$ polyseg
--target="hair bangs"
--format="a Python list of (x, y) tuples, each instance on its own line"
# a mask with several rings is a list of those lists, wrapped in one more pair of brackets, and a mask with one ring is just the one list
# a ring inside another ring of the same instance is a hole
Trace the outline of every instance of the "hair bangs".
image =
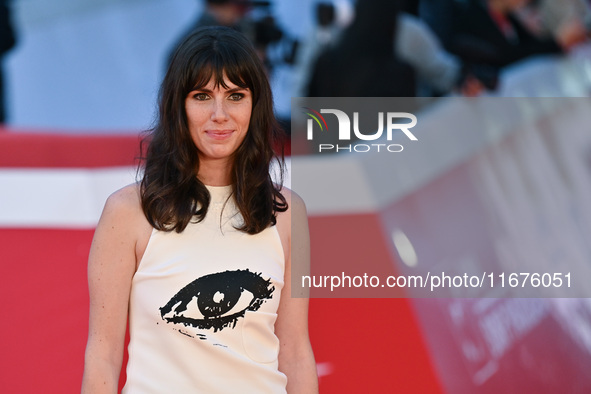
[(215, 88), (220, 87), (227, 89), (229, 88), (226, 82), (228, 81), (241, 88), (253, 89), (248, 70), (244, 67), (234, 53), (226, 48), (218, 46), (208, 49), (206, 56), (200, 55), (194, 56), (188, 69), (191, 73), (187, 77), (187, 94), (191, 91), (201, 89), (206, 86), (213, 80)]

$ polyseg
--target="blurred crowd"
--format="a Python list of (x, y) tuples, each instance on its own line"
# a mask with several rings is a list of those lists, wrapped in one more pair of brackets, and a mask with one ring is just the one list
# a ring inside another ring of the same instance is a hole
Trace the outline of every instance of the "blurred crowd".
[[(450, 94), (477, 95), (487, 90), (495, 90), (501, 69), (531, 56), (549, 54), (563, 54), (587, 39), (591, 22), (590, 7), (586, 0), (368, 0), (353, 2), (342, 0), (322, 0), (315, 5), (316, 24), (309, 36), (299, 41), (291, 40), (279, 59), (294, 65), (295, 77), (294, 96), (326, 97), (349, 96), (372, 97), (393, 96), (434, 96)], [(206, 10), (191, 28), (214, 24), (233, 26), (246, 33), (256, 45), (270, 70), (277, 59), (269, 59), (268, 46), (285, 38), (270, 13), (256, 20), (250, 20), (251, 10), (271, 6), (269, 1), (219, 0), (206, 0)]]
[[(300, 94), (306, 96), (434, 96), (453, 93), (473, 96), (497, 88), (498, 76), (502, 69), (529, 57), (547, 54), (561, 55), (587, 40), (591, 24), (589, 4), (582, 0), (363, 0), (356, 3), (351, 10), (344, 10), (352, 17), (344, 19), (337, 16), (348, 4), (343, 2), (321, 3), (317, 6), (318, 25), (307, 45), (313, 48), (302, 51), (301, 61)], [(381, 84), (381, 90), (368, 87)]]
[[(243, 32), (254, 44), (272, 77), (288, 70), (289, 77), (282, 79), (281, 98), (300, 97), (434, 97), (450, 95), (478, 96), (497, 89), (499, 77), (504, 69), (522, 60), (541, 55), (562, 56), (587, 40), (591, 26), (591, 0), (310, 0), (301, 4), (306, 7), (312, 4), (312, 29), (301, 29), (298, 33), (284, 27), (275, 12), (281, 0), (193, 0), (201, 6), (193, 20), (170, 44), (160, 67), (162, 71), (177, 44), (189, 33), (200, 26), (213, 25), (231, 26)], [(0, 57), (15, 46), (15, 31), (11, 23), (10, 8), (16, 9), (16, 1), (0, 0)], [(278, 116), (284, 118), (282, 123), (289, 129), (289, 106), (284, 103), (278, 110)], [(0, 122), (4, 121), (2, 98), (2, 76), (0, 68)], [(20, 106), (30, 106), (30, 101), (21, 101)], [(309, 18), (301, 24), (309, 25)]]

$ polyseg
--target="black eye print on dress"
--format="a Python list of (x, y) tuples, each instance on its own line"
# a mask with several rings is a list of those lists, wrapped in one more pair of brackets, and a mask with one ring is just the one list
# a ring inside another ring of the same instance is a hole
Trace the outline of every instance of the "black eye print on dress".
[(244, 316), (246, 311), (257, 311), (266, 299), (270, 299), (275, 288), (269, 280), (263, 279), (260, 273), (254, 273), (246, 270), (227, 271), (206, 275), (195, 280), (184, 287), (168, 301), (166, 305), (160, 308), (161, 317), (168, 323), (181, 324), (202, 329), (208, 329), (213, 328), (215, 332), (226, 327), (234, 328), (238, 319)]

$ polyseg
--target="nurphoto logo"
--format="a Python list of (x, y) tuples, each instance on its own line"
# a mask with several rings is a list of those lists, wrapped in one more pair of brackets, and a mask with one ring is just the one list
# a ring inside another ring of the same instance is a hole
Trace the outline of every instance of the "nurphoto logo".
[(395, 132), (402, 132), (409, 140), (414, 141), (418, 140), (414, 134), (409, 130), (417, 125), (417, 118), (414, 114), (406, 112), (377, 112), (378, 124), (377, 130), (369, 133), (361, 133), (359, 125), (359, 112), (353, 112), (353, 124), (351, 128), (351, 119), (345, 112), (338, 109), (321, 109), (318, 111), (308, 107), (303, 107), (304, 113), (310, 117), (307, 121), (307, 139), (310, 141), (314, 140), (315, 133), (334, 133), (334, 130), (329, 131), (325, 117), (321, 114), (331, 114), (335, 116), (338, 123), (338, 132), (337, 136), (339, 142), (349, 142), (349, 144), (329, 143), (320, 143), (318, 146), (318, 152), (337, 152), (341, 151), (356, 152), (366, 152), (373, 151), (378, 152), (385, 151), (394, 153), (403, 151), (403, 147), (401, 144), (389, 143), (357, 143), (351, 144), (353, 130), (354, 139), (362, 141), (375, 141), (381, 138), (386, 130), (386, 141), (391, 142)]

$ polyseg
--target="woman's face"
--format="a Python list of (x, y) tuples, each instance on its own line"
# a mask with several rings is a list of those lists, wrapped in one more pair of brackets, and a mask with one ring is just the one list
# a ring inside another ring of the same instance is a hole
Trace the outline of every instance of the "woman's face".
[(185, 107), (190, 134), (198, 150), (198, 154), (201, 165), (211, 161), (226, 161), (230, 164), (232, 156), (244, 139), (248, 130), (252, 109), (252, 95), (249, 89), (240, 88), (225, 78), (224, 81), (227, 87), (215, 86), (215, 81), (211, 80), (205, 87), (190, 92), (185, 99)]

